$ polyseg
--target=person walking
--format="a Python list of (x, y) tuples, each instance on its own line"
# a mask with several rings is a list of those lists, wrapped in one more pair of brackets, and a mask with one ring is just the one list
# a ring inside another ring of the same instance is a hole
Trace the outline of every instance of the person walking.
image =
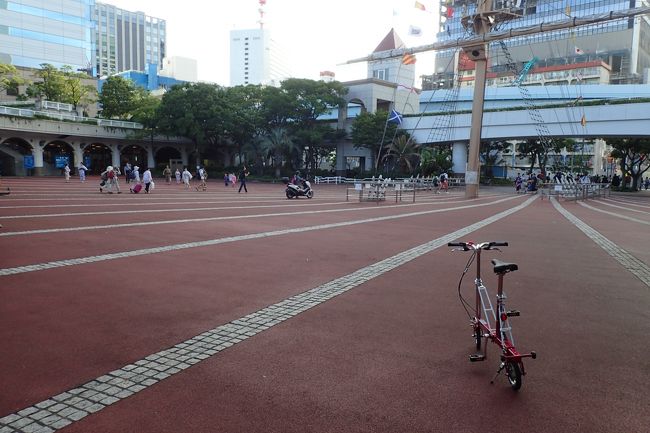
[(81, 162), (78, 168), (79, 177), (81, 182), (84, 183), (86, 178), (86, 171), (89, 169), (82, 163)]
[(190, 189), (190, 181), (192, 178), (192, 176), (186, 166), (182, 174), (182, 179), (185, 186), (185, 189)]
[(198, 175), (200, 179), (200, 183), (196, 188), (197, 191), (201, 190), (206, 192), (207, 188), (207, 176), (208, 178), (207, 171), (202, 166), (200, 169), (199, 167)]
[(436, 193), (440, 193), (443, 190), (445, 190), (445, 193), (449, 193), (448, 188), (448, 176), (446, 172), (444, 172), (440, 174), (439, 179), (439, 187)]
[(152, 174), (149, 168), (148, 168), (144, 171), (142, 179), (144, 184), (145, 184), (145, 192), (147, 195), (150, 191), (150, 188), (153, 181), (152, 176)]
[(171, 180), (172, 172), (168, 164), (163, 171), (163, 174), (166, 180), (167, 185), (168, 184), (171, 184)]
[(68, 183), (70, 179), (70, 172), (71, 172), (70, 168), (68, 164), (66, 164), (64, 168), (64, 172), (65, 182)]
[(247, 192), (246, 181), (249, 174), (247, 167), (244, 165), (242, 169), (239, 174), (240, 187), (239, 188), (238, 193), (241, 193), (242, 188), (244, 188), (246, 194)]
[(121, 194), (121, 191), (119, 183), (119, 175), (121, 175), (121, 173), (119, 167), (114, 167), (113, 170), (113, 175), (111, 178), (109, 175), (110, 189), (111, 187), (111, 191), (114, 187), (118, 194)]
[(181, 183), (181, 173), (179, 169), (177, 168), (175, 172), (176, 183), (179, 184)]
[(132, 172), (132, 179), (137, 183), (139, 183), (141, 181), (140, 177), (139, 168), (138, 166), (134, 166)]
[(131, 179), (132, 166), (128, 160), (124, 167), (125, 180), (127, 184), (129, 184)]
[(516, 178), (515, 181), (515, 186), (516, 192), (518, 195), (521, 191), (522, 186), (523, 182), (523, 178), (522, 178), (520, 173), (518, 173)]

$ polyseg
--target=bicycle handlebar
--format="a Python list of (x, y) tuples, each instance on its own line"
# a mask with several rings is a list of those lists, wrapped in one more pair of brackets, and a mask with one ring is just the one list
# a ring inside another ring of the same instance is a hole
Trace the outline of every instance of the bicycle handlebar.
[(449, 242), (448, 245), (450, 247), (462, 247), (465, 252), (471, 249), (477, 250), (478, 249), (485, 249), (489, 250), (493, 247), (508, 246), (508, 242), (496, 241), (491, 241), (487, 242), (478, 243), (468, 242)]

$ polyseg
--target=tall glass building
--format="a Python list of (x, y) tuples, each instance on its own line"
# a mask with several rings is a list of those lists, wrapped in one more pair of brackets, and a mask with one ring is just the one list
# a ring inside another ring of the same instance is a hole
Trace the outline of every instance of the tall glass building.
[(57, 67), (68, 65), (77, 70), (86, 71), (94, 75), (93, 70), (95, 64), (93, 40), (94, 26), (92, 18), (92, 10), (95, 0), (0, 0), (0, 62), (22, 67), (39, 68), (41, 63), (49, 63)]
[(95, 50), (97, 72), (99, 76), (105, 76), (128, 70), (145, 71), (148, 64), (156, 64), (158, 69), (162, 69), (163, 59), (166, 55), (166, 21), (161, 19), (148, 16), (143, 12), (131, 12), (108, 4), (96, 3), (94, 11), (96, 52)]
[[(647, 16), (611, 21), (562, 31), (548, 32), (508, 39), (505, 43), (513, 60), (522, 64), (536, 57), (539, 65), (550, 67), (575, 63), (602, 62), (610, 68), (609, 83), (616, 84), (647, 82), (650, 69), (650, 21)], [(517, 18), (497, 24), (496, 31), (570, 19), (573, 15), (579, 17), (629, 9), (649, 5), (647, 0), (494, 0), (492, 9), (511, 13)], [(460, 0), (441, 0), (440, 26), (437, 36), (438, 41), (462, 39), (471, 36), (461, 23), (461, 19), (476, 12), (476, 1)], [(435, 76), (457, 72), (458, 60), (455, 49), (436, 52)], [(505, 54), (498, 43), (492, 43), (489, 50), (489, 63), (492, 70), (497, 70), (506, 62)]]

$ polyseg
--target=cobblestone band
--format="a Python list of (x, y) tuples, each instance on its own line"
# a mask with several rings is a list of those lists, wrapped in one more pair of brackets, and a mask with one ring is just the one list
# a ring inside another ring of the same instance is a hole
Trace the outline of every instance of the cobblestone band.
[(650, 267), (643, 262), (614, 243), (565, 209), (553, 198), (550, 199), (554, 207), (566, 218), (617, 261), (625, 268), (641, 280), (646, 286), (650, 287)]
[(352, 289), (368, 281), (468, 234), (518, 211), (529, 205), (536, 197), (532, 197), (521, 204), (439, 238), (410, 249), (267, 307), (236, 320), (203, 333), (181, 343), (99, 377), (79, 387), (67, 391), (0, 419), (0, 433), (51, 433), (151, 386), (234, 345)]

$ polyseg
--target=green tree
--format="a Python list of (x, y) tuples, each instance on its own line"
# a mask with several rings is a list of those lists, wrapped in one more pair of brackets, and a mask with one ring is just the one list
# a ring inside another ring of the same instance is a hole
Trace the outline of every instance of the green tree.
[(159, 130), (164, 133), (186, 137), (194, 142), (196, 162), (199, 166), (203, 154), (207, 152), (214, 154), (220, 151), (219, 143), (224, 140), (229, 107), (227, 94), (225, 89), (217, 85), (204, 83), (187, 83), (173, 87), (163, 96), (159, 110)]
[(126, 120), (130, 118), (138, 103), (142, 96), (142, 91), (138, 89), (132, 81), (119, 76), (112, 76), (107, 78), (102, 87), (100, 92), (98, 101), (101, 105), (101, 116), (108, 119), (119, 119)]
[(35, 72), (35, 74), (41, 81), (34, 82), (28, 87), (27, 92), (28, 96), (38, 98), (43, 98), (46, 100), (51, 101), (62, 102), (65, 96), (66, 89), (64, 75), (59, 69), (52, 65), (47, 63), (42, 63), (40, 69)]
[(138, 96), (130, 120), (137, 122), (143, 125), (143, 130), (136, 130), (135, 138), (149, 138), (151, 143), (153, 144), (155, 136), (158, 130), (159, 116), (158, 110), (161, 103), (160, 99), (150, 95), (149, 92), (141, 91)]
[(398, 135), (387, 147), (387, 150), (384, 156), (384, 161), (389, 163), (392, 167), (392, 172), (395, 172), (396, 168), (398, 173), (409, 175), (415, 175), (415, 169), (419, 166), (421, 153), (420, 150), (420, 145), (415, 142), (412, 138), (405, 134), (402, 135)]
[(26, 83), (26, 81), (19, 74), (17, 69), (13, 65), (0, 63), (0, 91), (14, 90), (17, 92), (19, 86)]
[(393, 123), (387, 123), (387, 112), (379, 110), (375, 114), (366, 112), (362, 113), (353, 120), (351, 136), (353, 145), (357, 148), (366, 148), (370, 150), (375, 158), (375, 172), (378, 171), (379, 164), (383, 159), (384, 151), (389, 144), (393, 141), (393, 138), (396, 134), (397, 126)]
[(288, 108), (289, 120), (286, 125), (291, 131), (292, 138), (297, 147), (296, 152), (289, 157), (296, 169), (301, 165), (304, 157), (308, 169), (315, 169), (320, 155), (328, 153), (331, 146), (328, 137), (329, 128), (318, 121), (319, 117), (332, 111), (333, 107), (337, 107), (345, 103), (344, 97), (348, 90), (339, 82), (327, 82), (304, 79), (289, 79), (282, 82), (280, 89), (288, 98), (282, 100), (290, 102), (283, 112)]
[(632, 182), (631, 189), (636, 191), (639, 190), (639, 181), (642, 177), (644, 173), (650, 169), (650, 140), (647, 138), (612, 138), (607, 140), (607, 143), (613, 147), (611, 154), (614, 158), (619, 158), (621, 170), (624, 176), (629, 173), (632, 178)]
[(266, 157), (272, 161), (272, 165), (275, 170), (275, 176), (280, 177), (284, 154), (291, 153), (291, 150), (296, 146), (285, 128), (277, 127), (272, 129), (263, 137), (262, 144)]
[(251, 85), (246, 86), (237, 86), (225, 89), (227, 110), (224, 111), (224, 133), (236, 147), (240, 162), (247, 161), (249, 155), (243, 155), (243, 149), (246, 148), (251, 151), (251, 156), (255, 159), (257, 148), (257, 142), (256, 137), (263, 133), (263, 114), (260, 110), (263, 98), (263, 90), (261, 86)]
[(504, 162), (500, 155), (506, 149), (510, 148), (511, 142), (500, 140), (495, 141), (485, 141), (480, 143), (479, 156), (482, 163), (481, 168), (483, 169), (485, 177), (489, 178), (493, 178), (493, 167), (503, 163)]
[(65, 66), (60, 70), (63, 75), (64, 90), (61, 102), (72, 104), (76, 110), (80, 104), (85, 105), (95, 102), (97, 93), (96, 88), (92, 85), (87, 85), (83, 84), (82, 79), (89, 77), (84, 73), (76, 72), (69, 66)]
[(452, 166), (452, 151), (451, 146), (439, 145), (423, 148), (422, 147), (420, 157), (420, 171), (423, 176), (430, 176), (449, 171)]

